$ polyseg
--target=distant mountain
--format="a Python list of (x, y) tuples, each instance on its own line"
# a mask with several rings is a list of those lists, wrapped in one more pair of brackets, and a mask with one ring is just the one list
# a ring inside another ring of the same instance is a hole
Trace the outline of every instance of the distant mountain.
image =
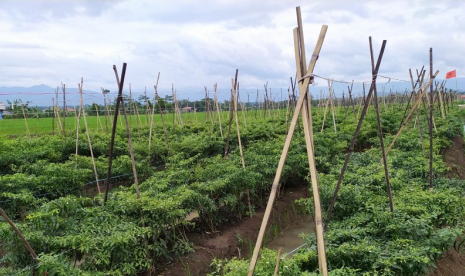
[[(13, 101), (20, 98), (23, 102), (30, 101), (30, 106), (38, 106), (47, 107), (52, 105), (52, 98), (56, 97), (55, 93), (56, 87), (51, 87), (44, 84), (27, 87), (13, 86), (15, 87), (0, 87), (0, 102), (7, 104), (7, 101)], [(392, 91), (393, 93), (397, 92), (402, 93), (406, 90), (411, 91), (411, 82), (388, 81), (386, 78), (377, 78), (378, 97), (382, 97), (382, 90), (384, 86), (386, 97)], [(320, 98), (320, 90), (325, 98), (328, 93), (327, 81), (322, 79), (315, 78), (316, 86), (310, 85), (310, 90), (314, 98)], [(93, 103), (103, 104), (103, 98), (100, 91), (84, 90), (84, 102), (87, 106)], [(76, 106), (80, 104), (78, 88), (66, 87), (66, 98), (67, 106)], [(203, 99), (204, 95), (201, 89), (191, 88), (184, 91), (192, 91), (192, 93), (187, 93), (183, 92), (178, 95), (178, 100), (190, 98), (190, 100), (199, 100)], [(465, 92), (465, 78), (448, 79), (446, 83), (446, 88), (456, 90), (456, 83), (459, 92)], [(348, 96), (348, 87), (351, 83), (340, 83), (335, 81), (332, 88), (339, 99), (344, 94), (347, 99)], [(280, 98), (282, 93), (283, 99), (287, 98), (287, 86), (281, 90), (280, 88), (272, 88), (275, 101)], [(256, 97), (256, 88), (241, 88), (241, 94), (246, 95), (250, 92), (250, 101), (255, 101)], [(354, 83), (352, 93), (353, 97), (362, 96), (362, 84), (358, 83)], [(229, 100), (229, 93), (219, 93), (218, 97), (219, 101)], [(60, 86), (58, 92), (58, 97), (59, 105), (63, 106), (63, 94)], [(171, 91), (159, 91), (159, 96), (171, 95)], [(135, 100), (144, 93), (133, 91), (133, 95)], [(116, 91), (112, 91), (107, 98), (113, 99), (116, 95)], [(259, 99), (263, 102), (263, 88), (260, 88), (260, 94)], [(365, 90), (367, 94), (371, 83), (365, 83)], [(128, 95), (128, 91), (124, 90), (123, 93)], [(148, 96), (154, 97), (149, 91)], [(444, 79), (437, 79), (441, 83)]]
[[(378, 96), (381, 97), (382, 96), (383, 86), (384, 88), (386, 97), (392, 90), (392, 93), (403, 93), (406, 91), (404, 90), (411, 91), (411, 82), (389, 81), (384, 78), (377, 78), (377, 86)], [(327, 82), (328, 81), (316, 78), (315, 80), (316, 84), (315, 86), (310, 85), (310, 90), (312, 93), (313, 97), (320, 98), (320, 89), (323, 93), (323, 95), (328, 95), (328, 87)], [(457, 86), (459, 91), (465, 91), (465, 78), (454, 78), (446, 81), (446, 89), (451, 89), (455, 91)], [(346, 98), (348, 95), (348, 86), (350, 87), (352, 83), (341, 83), (334, 80), (333, 89), (337, 97), (342, 97), (343, 92)], [(352, 91), (352, 96), (356, 97), (362, 95), (363, 91), (363, 85), (360, 83), (354, 83)], [(365, 93), (368, 93), (370, 87), (370, 83), (365, 83)], [(435, 81), (441, 83), (444, 79), (437, 78)], [(418, 86), (415, 88), (418, 89)]]
[[(7, 104), (7, 100), (12, 101), (19, 99), (25, 102), (29, 101), (31, 106), (52, 106), (52, 98), (56, 98), (56, 87), (54, 88), (44, 84), (27, 87), (21, 87), (17, 86), (11, 87), (0, 87), (0, 102)], [(80, 101), (79, 92), (78, 88), (66, 87), (66, 99), (67, 105), (72, 106), (79, 105)], [(99, 92), (88, 90), (83, 90), (84, 95), (83, 96), (85, 104), (91, 104), (92, 102), (103, 103), (102, 94)], [(63, 98), (63, 93), (61, 87), (58, 88), (58, 100), (62, 106)]]

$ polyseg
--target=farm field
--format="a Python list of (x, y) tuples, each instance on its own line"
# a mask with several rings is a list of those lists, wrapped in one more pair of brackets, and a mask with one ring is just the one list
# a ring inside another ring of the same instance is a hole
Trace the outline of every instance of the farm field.
[[(218, 121), (205, 121), (205, 113), (183, 114), (184, 126), (167, 115), (165, 119), (169, 143), (168, 148), (161, 122), (155, 119), (150, 151), (148, 147), (150, 128), (145, 122), (137, 127), (133, 119), (131, 133), (140, 193), (138, 199), (125, 130), (118, 122), (113, 158), (112, 185), (105, 204), (103, 180), (107, 173), (110, 133), (97, 128), (97, 117), (87, 117), (101, 192), (98, 194), (85, 128), (80, 129), (77, 154), (75, 126), (63, 138), (61, 134), (50, 135), (51, 119), (31, 119), (30, 128), (33, 120), (42, 121), (37, 126), (37, 136), (27, 137), (24, 127), (13, 128), (21, 119), (1, 121), (2, 135), (0, 142), (0, 205), (14, 222), (36, 253), (39, 261), (35, 262), (8, 223), (0, 219), (0, 237), (3, 254), (0, 264), (0, 275), (131, 275), (142, 274), (163, 275), (187, 275), (246, 275), (256, 236), (236, 236), (234, 243), (240, 253), (226, 260), (222, 254), (209, 254), (206, 267), (195, 259), (199, 252), (212, 252), (213, 248), (200, 248), (196, 236), (208, 234), (213, 238), (221, 236), (230, 227), (246, 224), (262, 213), (268, 198), (290, 121), (284, 110), (260, 111), (238, 115), (245, 169), (242, 168), (238, 137), (232, 121), (228, 158), (223, 158), (229, 124), (229, 112), (223, 112), (221, 130)], [(423, 151), (417, 122), (412, 119), (387, 156), (394, 209), (390, 212), (377, 129), (375, 109), (370, 106), (354, 148), (325, 236), (326, 253), (330, 275), (416, 275), (428, 272), (443, 253), (454, 247), (460, 249), (457, 239), (463, 237), (465, 181), (451, 177), (451, 171), (442, 158), (454, 139), (462, 139), (463, 125), (455, 105), (450, 107), (446, 117), (435, 116), (436, 129), (433, 133), (433, 146), (434, 187), (429, 189), (429, 155)], [(321, 131), (325, 109), (321, 107), (312, 107), (316, 167), (318, 175), (322, 210), (325, 219), (346, 153), (356, 127), (361, 106), (356, 106), (355, 115), (349, 105), (335, 108), (334, 123), (329, 111)], [(272, 240), (294, 223), (292, 217), (314, 215), (312, 192), (302, 121), (297, 126), (281, 178), (279, 198), (287, 202), (266, 233), (265, 247), (272, 247)], [(302, 238), (303, 247), (279, 262), (279, 275), (319, 275), (315, 235), (309, 230)], [(381, 120), (386, 146), (393, 139), (404, 117), (405, 103), (391, 103), (381, 108)], [(277, 251), (263, 248), (254, 275), (272, 275), (276, 265)], [(420, 108), (420, 121), (425, 149), (429, 149), (428, 124)], [(302, 188), (310, 193), (300, 192), (300, 198), (288, 197)], [(198, 217), (191, 220), (185, 218), (192, 213), (198, 213)], [(3, 129), (11, 129), (11, 133), (3, 133)]]
[(0, 1), (2, 33), (0, 103), (0, 276), (246, 276), (446, 276), (465, 275), (465, 112), (463, 30), (465, 4), (449, 0), (427, 3), (405, 3), (401, 1), (316, 1), (292, 8), (286, 1), (164, 1), (61, 1)]
[[(25, 120), (17, 118), (19, 119), (8, 119), (0, 120), (0, 136), (17, 135), (26, 135), (28, 127), (31, 135), (40, 134), (52, 134), (53, 131), (59, 131), (57, 119), (49, 118), (27, 118), (27, 127)], [(105, 116), (87, 116), (87, 121), (89, 129), (96, 131), (111, 131), (113, 116), (107, 116), (105, 122)], [(128, 116), (129, 124), (136, 126), (146, 126), (149, 124), (149, 120), (144, 113), (138, 116), (134, 115)], [(183, 120), (190, 121), (197, 121), (201, 120), (205, 121), (205, 112), (199, 112), (195, 113), (182, 113)], [(66, 117), (66, 129), (74, 133), (76, 129), (77, 119), (75, 115)], [(173, 123), (173, 113), (167, 113), (163, 115), (168, 125)], [(124, 118), (120, 115), (117, 127), (120, 129), (124, 130)], [(161, 124), (161, 116), (158, 114), (154, 114), (154, 124)], [(228, 112), (222, 112), (222, 118), (227, 119)], [(82, 129), (86, 128), (81, 118), (80, 127)], [(60, 118), (60, 122), (63, 123), (63, 118)]]

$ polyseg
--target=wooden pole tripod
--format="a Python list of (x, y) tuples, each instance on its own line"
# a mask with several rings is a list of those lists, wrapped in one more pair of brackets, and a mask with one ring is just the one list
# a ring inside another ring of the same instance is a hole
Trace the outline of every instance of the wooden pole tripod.
[[(302, 117), (304, 121), (304, 128), (306, 135), (306, 142), (308, 155), (311, 171), (312, 183), (315, 199), (315, 206), (319, 205), (319, 197), (316, 179), (316, 173), (314, 170), (314, 163), (313, 148), (309, 145), (310, 137), (309, 125), (306, 117), (308, 116), (306, 107), (308, 106), (306, 101), (307, 97), (306, 91), (310, 81), (310, 77), (300, 78), (299, 84), (300, 92), (300, 96), (297, 102), (295, 111), (289, 129), (273, 183), (270, 195), (259, 233), (249, 268), (248, 275), (252, 276), (257, 262), (259, 253), (262, 243), (266, 228), (277, 193), (283, 169), (295, 129), (299, 115), (302, 110)], [(324, 253), (324, 248), (323, 231), (321, 217), (321, 212), (319, 218), (315, 217), (317, 224), (318, 253), (319, 258), (320, 272), (327, 276), (327, 270), (326, 257)], [(315, 48), (306, 73), (312, 73), (322, 47), (327, 28), (324, 24), (321, 29), (317, 44)], [(296, 57), (296, 62), (305, 61), (302, 55), (305, 51), (301, 42), (301, 49), (296, 51), (301, 54)], [(294, 29), (295, 43), (298, 48), (297, 29)], [(300, 9), (298, 6), (297, 10), (298, 18), (300, 17)], [(303, 41), (303, 36), (300, 36), (301, 40)]]

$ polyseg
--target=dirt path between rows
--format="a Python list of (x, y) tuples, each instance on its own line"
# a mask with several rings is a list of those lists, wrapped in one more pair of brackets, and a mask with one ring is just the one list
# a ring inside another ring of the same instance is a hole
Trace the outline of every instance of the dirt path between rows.
[[(444, 152), (443, 159), (446, 164), (452, 170), (447, 173), (448, 178), (465, 179), (465, 165), (464, 142), (464, 137), (459, 136), (454, 138), (451, 146)], [(436, 268), (429, 273), (428, 276), (448, 276), (465, 275), (465, 252), (458, 253), (453, 247), (450, 250), (444, 253), (443, 257), (436, 262)]]
[[(264, 209), (258, 209), (252, 218), (246, 218), (241, 221), (226, 226), (217, 233), (213, 234), (201, 233), (203, 234), (193, 234), (189, 237), (194, 245), (195, 252), (181, 258), (182, 262), (178, 260), (161, 271), (157, 271), (157, 275), (167, 276), (198, 275), (207, 275), (210, 271), (210, 265), (213, 258), (229, 259), (233, 257), (239, 257), (246, 258), (250, 255), (249, 248), (250, 240), (254, 245), (264, 213)], [(465, 156), (464, 151), (465, 147), (463, 137), (460, 136), (453, 139), (452, 144), (444, 153), (443, 159), (446, 164), (451, 169), (447, 174), (448, 178), (465, 179)], [(453, 248), (444, 253), (443, 257), (437, 261), (436, 266), (427, 276), (446, 276), (465, 275), (465, 252), (459, 254)], [(277, 200), (274, 206), (272, 215), (268, 224), (269, 228), (273, 225), (279, 223), (283, 219), (276, 214), (293, 213), (292, 206), (293, 200), (310, 196), (307, 185), (299, 185), (301, 186), (290, 187), (283, 193), (283, 197)], [(301, 215), (297, 216), (291, 216), (290, 225), (300, 224), (304, 223), (305, 217)], [(240, 244), (238, 237), (245, 241), (245, 244)]]
[[(209, 233), (193, 234), (188, 239), (193, 242), (195, 251), (183, 258), (181, 263), (179, 259), (162, 271), (157, 271), (157, 275), (169, 276), (196, 275), (207, 275), (210, 271), (210, 264), (214, 258), (229, 259), (233, 257), (247, 258), (250, 254), (249, 249), (251, 243), (253, 248), (255, 243), (265, 210), (262, 208), (257, 210), (252, 218), (245, 218), (241, 221), (227, 225), (217, 233), (213, 234)], [(282, 192), (282, 197), (276, 200), (268, 225), (267, 233), (270, 229), (269, 242), (273, 236), (271, 227), (278, 225), (281, 231), (288, 225), (289, 228), (303, 223), (307, 218), (301, 214), (295, 211), (297, 206), (292, 207), (292, 203), (297, 199), (309, 197), (308, 185), (297, 185), (299, 186), (289, 187)]]

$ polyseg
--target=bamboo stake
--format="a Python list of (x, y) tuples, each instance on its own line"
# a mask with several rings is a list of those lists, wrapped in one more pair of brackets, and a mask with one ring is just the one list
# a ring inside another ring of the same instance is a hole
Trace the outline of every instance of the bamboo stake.
[(62, 134), (63, 134), (62, 129), (62, 125), (60, 117), (58, 104), (58, 100), (57, 99), (56, 105), (55, 112), (57, 119), (57, 131), (58, 131)]
[(370, 86), (370, 90), (368, 94), (367, 99), (364, 104), (362, 112), (356, 129), (350, 145), (348, 151), (346, 155), (345, 161), (340, 174), (338, 180), (333, 196), (328, 212), (326, 221), (325, 230), (328, 226), (337, 196), (339, 189), (351, 155), (354, 149), (354, 146), (362, 125), (365, 116), (368, 108), (371, 97), (373, 93), (374, 87), (373, 83), (376, 81), (379, 69), (384, 52), (385, 47), (386, 43), (386, 40), (383, 41), (376, 65), (372, 73), (373, 77), (372, 81), (372, 85)]
[(195, 106), (196, 102), (195, 100), (194, 102), (194, 114), (196, 122), (198, 122), (198, 120), (196, 110), (196, 104)]
[(385, 91), (385, 87), (383, 84), (382, 88), (383, 98), (384, 110), (385, 112), (387, 111), (386, 104)]
[(268, 105), (270, 112), (270, 117), (273, 117), (274, 107), (273, 97), (273, 93), (271, 91), (271, 86), (270, 89), (270, 98), (268, 99), (269, 107)]
[(274, 274), (274, 276), (277, 276), (278, 274), (279, 269), (280, 257), (281, 252), (282, 248), (281, 246), (278, 250), (276, 264)]
[[(234, 100), (232, 93), (231, 91), (231, 101), (229, 107), (229, 111), (230, 115), (229, 119), (228, 132), (226, 143), (225, 145), (223, 158), (225, 159), (228, 157), (229, 151), (229, 146), (230, 138), (231, 128), (233, 117), (233, 110), (231, 107), (231, 105)], [(237, 76), (238, 70), (236, 70), (236, 78), (237, 80)]]
[[(430, 84), (430, 108), (429, 113), (430, 121), (433, 122), (433, 82), (435, 78), (432, 73), (433, 73), (433, 50), (431, 47), (429, 51), (430, 65), (430, 79), (431, 77)], [(433, 188), (433, 136), (431, 124), (430, 123), (429, 130), (429, 140), (430, 144), (429, 159), (429, 182), (430, 190), (434, 189)]]
[(355, 121), (357, 121), (357, 113), (355, 109), (355, 104), (352, 96), (352, 92), (354, 80), (353, 80), (350, 88), (350, 90), (348, 86), (349, 99), (349, 103), (352, 107)]
[(136, 114), (136, 118), (138, 119), (138, 126), (137, 124), (139, 138), (140, 138), (140, 134), (139, 132), (141, 125), (142, 127), (142, 122), (141, 120), (139, 111), (137, 106), (134, 102), (134, 110)]
[[(140, 137), (140, 128), (139, 124), (140, 120), (138, 112), (136, 113), (137, 107), (133, 100), (132, 99), (132, 93), (131, 84), (129, 83), (130, 96), (129, 101), (129, 118), (130, 116), (129, 125), (131, 129), (132, 121), (132, 114), (134, 114), (135, 118), (135, 123), (137, 130), (139, 139)], [(139, 118), (139, 123), (138, 121)]]
[(25, 113), (24, 106), (22, 102), (22, 100), (20, 100), (21, 104), (21, 107), (23, 115), (25, 122), (26, 129), (28, 137), (31, 138), (31, 137), (28, 125), (27, 118), (26, 114)]
[[(111, 110), (110, 111), (111, 105), (111, 99), (107, 99), (108, 103), (107, 105), (108, 113), (109, 120), (112, 125), (113, 125), (113, 120)], [(114, 114), (113, 115), (114, 117)]]
[(176, 95), (176, 91), (174, 89), (174, 84), (172, 84), (172, 92), (174, 104), (174, 112), (173, 116), (176, 118), (173, 118), (173, 128), (174, 126), (175, 119), (177, 119), (179, 124), (180, 124), (182, 130), (183, 123), (182, 118), (180, 113), (177, 99)]
[(248, 99), (246, 109), (246, 115), (249, 115), (250, 103), (250, 95), (248, 91), (247, 93)]
[[(324, 276), (328, 275), (324, 237), (323, 221), (322, 216), (318, 183), (315, 161), (313, 140), (312, 133), (313, 133), (310, 129), (311, 124), (307, 122), (312, 120), (311, 109), (311, 105), (306, 105), (304, 104), (301, 110), (307, 151), (307, 154), (309, 165), (314, 201), (315, 228), (316, 232), (317, 248), (318, 256), (319, 270)], [(296, 8), (297, 18), (298, 28), (294, 28), (294, 39), (297, 74), (297, 78), (300, 80), (303, 76), (307, 76), (307, 71), (305, 67), (301, 67), (301, 65), (307, 62), (302, 59), (302, 52), (305, 52), (305, 49), (303, 37), (303, 29), (301, 17), (300, 6)], [(309, 86), (302, 86), (302, 82), (299, 81), (299, 91), (306, 91)], [(305, 93), (304, 100), (308, 102), (311, 99), (309, 93)], [(313, 74), (313, 70), (308, 72)]]
[(447, 89), (445, 87), (446, 81), (444, 81), (441, 86), (441, 94), (443, 97), (444, 109), (446, 117), (449, 112), (449, 102), (448, 98)]
[[(213, 86), (214, 92), (214, 99), (217, 111), (219, 124), (221, 137), (223, 139), (222, 125), (221, 122), (221, 115), (220, 110), (218, 105), (217, 94), (217, 85), (216, 82)], [(194, 111), (195, 113), (195, 109), (194, 107)]]
[(239, 83), (238, 81), (237, 94), (237, 101), (236, 106), (239, 103), (241, 106), (241, 111), (244, 122), (245, 129), (246, 127), (247, 129), (247, 124), (245, 114), (244, 106), (241, 100), (239, 90)]
[(423, 134), (421, 125), (420, 120), (418, 109), (416, 109), (416, 122), (418, 122), (419, 133), (421, 142), (423, 156), (425, 156), (425, 148)]
[(445, 119), (445, 113), (444, 102), (442, 90), (442, 87), (439, 87), (438, 91), (438, 95), (440, 104), (440, 109), (442, 118)]
[(365, 83), (362, 83), (362, 88), (363, 96), (363, 100), (362, 104), (364, 105), (366, 101), (365, 92)]
[[(236, 78), (231, 80), (233, 88), (232, 89), (232, 97), (233, 101), (232, 103), (234, 106), (235, 120), (239, 146), (241, 159), (242, 167), (244, 171), (245, 169), (245, 163), (242, 146), (241, 140), (239, 123), (238, 114), (238, 110), (237, 106), (238, 102), (236, 100), (236, 89), (237, 81), (238, 69), (236, 69)], [(250, 199), (250, 194), (249, 189), (246, 189), (246, 192), (249, 210), (249, 216), (252, 217), (252, 211)]]
[[(114, 115), (112, 131), (110, 143), (110, 149), (108, 158), (109, 162), (107, 173), (107, 177), (105, 182), (105, 189), (104, 204), (107, 202), (110, 182), (111, 176), (111, 172), (113, 157), (113, 152), (115, 136), (117, 124), (118, 113), (120, 101), (121, 98), (122, 100), (122, 92), (124, 84), (125, 75), (126, 71), (127, 63), (123, 63), (123, 65), (121, 77), (121, 81), (118, 80), (118, 96), (115, 107), (115, 111)], [(116, 68), (116, 66), (113, 67)]]
[(86, 116), (84, 109), (84, 103), (82, 93), (83, 95), (83, 91), (82, 87), (83, 83), (83, 79), (81, 77), (81, 82), (80, 84), (78, 83), (79, 92), (80, 96), (80, 105), (83, 111), (83, 117), (85, 126), (86, 134), (90, 151), (93, 168), (98, 192), (99, 193), (101, 192), (99, 184), (99, 178), (95, 162), (92, 145), (89, 132)]
[(175, 94), (177, 106), (179, 120), (181, 124), (181, 131), (183, 127), (183, 122), (181, 113), (181, 109), (180, 109), (178, 100), (177, 99), (177, 93), (175, 89)]
[[(432, 122), (433, 126), (435, 132), (437, 132), (437, 128), (435, 122), (434, 116), (433, 115), (432, 119), (428, 117), (429, 116), (425, 113), (426, 118), (427, 117), (429, 122)], [(431, 107), (433, 103), (432, 102), (428, 96), (428, 95), (425, 94), (425, 98), (426, 98), (428, 106), (429, 104)], [(432, 82), (430, 86), (432, 87), (433, 83)], [(432, 75), (430, 73), (428, 77)], [(425, 112), (426, 112), (426, 106), (425, 108)]]
[(324, 111), (324, 115), (322, 123), (322, 126), (320, 132), (323, 132), (326, 119), (326, 116), (330, 100), (329, 96), (328, 99), (326, 102)]
[[(132, 94), (131, 83), (129, 83), (129, 101), (128, 105), (129, 119), (129, 128), (132, 128), (132, 115), (133, 111), (132, 100)], [(137, 121), (136, 119), (136, 123), (137, 125)]]
[[(422, 147), (422, 151), (424, 157), (425, 155), (425, 149), (424, 144), (423, 135), (421, 127), (421, 121), (420, 123), (418, 108), (416, 110), (416, 121), (414, 122), (418, 122), (419, 132)], [(412, 88), (412, 92), (415, 96), (415, 102), (419, 98), (416, 94), (415, 88), (417, 83), (419, 83), (419, 79), (418, 78), (416, 84), (414, 84), (411, 68), (409, 71), (411, 82)]]
[[(123, 123), (121, 119), (119, 122), (120, 122), (120, 127), (122, 128), (123, 127)], [(118, 110), (119, 116), (121, 116), (121, 110)]]
[[(123, 97), (121, 97), (120, 100), (124, 117), (126, 129), (126, 133), (128, 141), (130, 153), (130, 155), (132, 163), (132, 168), (133, 172), (136, 191), (137, 196), (138, 200), (140, 197), (139, 184), (137, 174), (133, 149), (131, 138), (130, 129), (130, 125), (129, 125)], [(113, 67), (118, 85), (122, 91), (122, 90), (124, 83), (119, 81), (119, 77), (117, 71), (116, 65), (113, 66)]]
[(167, 145), (168, 150), (170, 149), (169, 145), (169, 141), (167, 131), (165, 124), (163, 113), (159, 100), (159, 97), (157, 92), (158, 86), (158, 82), (157, 80), (157, 85), (155, 87), (155, 98), (156, 98), (158, 103), (159, 109), (160, 114), (163, 128), (165, 136), (165, 141)]
[[(307, 116), (309, 125), (310, 136), (311, 142), (312, 147), (313, 145), (313, 123), (311, 118), (312, 116), (312, 114), (310, 114), (311, 110), (311, 97), (308, 87), (306, 93), (308, 100), (306, 100), (307, 105), (306, 107), (309, 112), (308, 112)], [(303, 42), (303, 38), (301, 41)]]
[(384, 167), (387, 190), (391, 213), (395, 212), (394, 211), (392, 196), (391, 191), (391, 184), (390, 186), (388, 167), (386, 157), (384, 143), (383, 138), (382, 127), (380, 118), (380, 114), (378, 104), (378, 100), (376, 83), (375, 72), (375, 68), (374, 59), (371, 35), (369, 38), (370, 51), (372, 70), (372, 80), (373, 78), (372, 84), (374, 96), (374, 102), (377, 119), (378, 131), (383, 162), (383, 167)]
[(215, 115), (214, 108), (215, 108), (214, 103), (213, 104), (210, 100), (210, 97), (209, 90), (207, 90), (208, 96), (208, 106), (210, 118), (214, 123), (215, 119)]
[(434, 74), (432, 79), (430, 79), (429, 83), (422, 88), (421, 91), (422, 91), (419, 97), (415, 103), (412, 107), (404, 122), (391, 142), (391, 143), (386, 152), (386, 156), (387, 155), (393, 146), (396, 141), (398, 137), (401, 133), (406, 124), (410, 117), (418, 106), (420, 102), (422, 97), (424, 97), (424, 96), (427, 91), (426, 87), (430, 86), (434, 78), (435, 77), (436, 77), (439, 72), (440, 71), (436, 71), (436, 73)]
[(333, 123), (335, 134), (337, 134), (337, 131), (335, 119), (335, 114), (333, 100), (333, 93), (332, 89), (333, 85), (333, 81), (330, 82), (328, 79), (329, 92), (329, 96), (331, 107)]
[[(54, 101), (54, 114), (57, 119), (57, 131), (60, 131), (61, 133), (61, 121), (59, 121), (59, 113), (58, 100), (59, 102), (58, 95), (58, 86), (55, 91), (55, 95), (56, 103)], [(58, 113), (58, 117), (57, 115)]]
[(66, 91), (65, 84), (62, 84), (63, 98), (63, 137), (66, 137), (66, 97), (65, 99)]
[(106, 94), (104, 89), (102, 88), (101, 88), (104, 100), (105, 117), (106, 129), (107, 133), (108, 131), (108, 120), (107, 116), (110, 116), (109, 113), (107, 106), (106, 98)]
[(267, 107), (268, 107), (267, 94), (267, 90), (268, 80), (264, 86), (264, 92), (265, 90), (264, 99), (264, 119), (265, 119)]
[[(154, 122), (154, 117), (155, 103), (154, 101), (151, 113), (151, 117), (149, 135), (149, 141), (148, 148), (149, 162), (148, 162), (150, 165), (150, 158), (151, 146), (152, 134)], [(155, 92), (155, 96), (154, 100), (157, 100), (159, 108), (160, 108), (160, 115), (161, 113), (162, 114), (161, 109), (161, 108), (157, 92), (158, 82), (159, 82), (160, 72), (158, 74), (156, 85), (154, 86)], [(166, 129), (164, 123), (163, 116), (161, 115), (161, 116), (163, 123), (163, 127), (166, 135)], [(168, 149), (169, 149), (167, 137), (166, 138), (166, 140)]]
[(286, 121), (286, 133), (287, 135), (288, 125), (289, 115), (290, 99), (290, 88), (288, 88), (288, 99), (286, 105), (286, 119), (285, 117)]
[(39, 261), (36, 254), (30, 245), (24, 237), (21, 232), (10, 219), (1, 207), (0, 208), (0, 213), (3, 218), (7, 221), (21, 240), (30, 253), (34, 261), (39, 262)]
[(260, 108), (259, 97), (259, 91), (257, 88), (257, 92), (255, 104), (255, 119), (257, 116), (258, 112)]
[[(294, 36), (295, 55), (297, 72), (296, 73), (296, 80), (299, 79), (299, 83), (300, 85), (300, 79), (307, 73), (306, 66), (306, 58), (304, 38), (300, 6), (296, 7), (296, 14), (298, 27), (295, 31)], [(307, 100), (303, 100), (307, 103), (303, 110), (307, 109), (307, 120), (309, 132), (309, 141), (313, 152), (313, 126), (311, 110), (311, 98), (309, 90), (307, 85), (305, 93)], [(304, 116), (305, 112), (303, 112), (301, 116)], [(299, 91), (302, 90), (299, 85)], [(303, 120), (303, 121), (305, 125), (305, 121)]]
[(147, 127), (148, 123), (148, 113), (149, 107), (147, 95), (146, 87), (144, 88), (145, 102), (145, 124)]
[[(213, 135), (214, 125), (214, 118), (210, 115), (215, 113), (213, 112), (211, 112), (210, 114), (210, 104), (209, 100), (206, 100), (208, 104), (207, 107), (208, 112), (205, 114), (206, 116), (211, 118), (211, 130), (210, 134), (211, 136)], [(207, 97), (207, 88), (205, 85), (204, 87), (206, 95), (206, 99), (208, 99), (209, 95)], [(213, 107), (212, 110), (213, 111)]]
[(99, 109), (97, 105), (96, 104), (95, 109), (97, 117), (97, 128), (98, 130), (98, 125), (100, 125), (100, 130), (103, 131), (103, 126), (100, 120), (99, 111)]
[(75, 114), (76, 118), (76, 144), (75, 155), (78, 156), (78, 149), (79, 133), (80, 118), (81, 110), (81, 106), (80, 104), (79, 111), (79, 115), (76, 111), (76, 108), (74, 107)]
[(52, 135), (55, 135), (55, 100), (56, 99), (52, 98), (52, 115), (53, 113), (52, 118)]
[(207, 115), (209, 110), (208, 108), (207, 93), (207, 89), (204, 85), (205, 97), (204, 101), (205, 111), (204, 109), (205, 115), (205, 122), (209, 122), (208, 121), (209, 116)]
[[(296, 110), (293, 115), (293, 116), (286, 139), (275, 176), (271, 190), (270, 195), (264, 216), (262, 222), (257, 240), (249, 267), (248, 276), (252, 276), (254, 271), (266, 228), (276, 196), (284, 166), (295, 129), (300, 112), (304, 103), (305, 95), (305, 90), (300, 91), (300, 96), (296, 104)], [(307, 70), (308, 73), (312, 73), (323, 44), (324, 38), (328, 27), (324, 24), (321, 29), (319, 37)], [(308, 87), (310, 79), (306, 77), (303, 81), (302, 87)]]

